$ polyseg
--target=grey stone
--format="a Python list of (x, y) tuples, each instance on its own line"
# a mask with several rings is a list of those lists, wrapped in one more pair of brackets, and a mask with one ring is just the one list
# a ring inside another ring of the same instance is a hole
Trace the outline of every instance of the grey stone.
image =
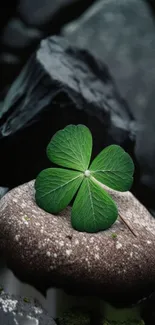
[(70, 206), (57, 216), (48, 213), (38, 207), (35, 202), (34, 195), (34, 181), (13, 189), (0, 200), (0, 226), (1, 230), (0, 237), (0, 252), (4, 252), (9, 266), (15, 273), (15, 274), (26, 282), (29, 281), (35, 286), (45, 290), (52, 286), (61, 288), (75, 295), (76, 293), (84, 295), (95, 295), (115, 304), (126, 304), (133, 303), (149, 296), (155, 289), (155, 220), (130, 192), (118, 192), (105, 188), (115, 201), (118, 207), (119, 212), (131, 226), (135, 233), (135, 236), (119, 218), (108, 230), (91, 234), (83, 232), (79, 232), (72, 228), (70, 221)]
[(63, 34), (69, 39), (71, 43), (85, 49), (88, 49), (107, 64), (120, 92), (121, 96), (125, 99), (136, 122), (136, 132), (135, 151), (136, 159), (140, 167), (141, 183), (155, 190), (155, 170), (154, 166), (155, 156), (155, 112), (154, 108), (155, 96), (154, 88), (155, 82), (155, 29), (154, 18), (146, 1), (142, 0), (132, 0), (128, 1), (120, 0), (99, 0), (78, 20), (70, 24), (64, 29)]
[(17, 296), (8, 294), (3, 291), (2, 291), (0, 295), (0, 324), (7, 325), (56, 325), (55, 321), (53, 320), (39, 304), (31, 298)]

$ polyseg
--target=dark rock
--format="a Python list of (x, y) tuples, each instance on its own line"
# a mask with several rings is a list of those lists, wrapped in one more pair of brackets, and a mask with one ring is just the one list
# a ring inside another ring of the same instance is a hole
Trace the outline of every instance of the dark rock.
[(11, 17), (15, 14), (16, 8), (16, 7), (18, 0), (12, 0), (11, 2), (8, 0), (4, 0), (4, 1), (2, 0), (0, 14), (0, 30), (2, 29), (10, 18)]
[(141, 194), (139, 193), (143, 201), (149, 200), (148, 196), (153, 199), (149, 203), (154, 207), (155, 183), (155, 112), (154, 108), (155, 96), (155, 59), (155, 25), (154, 18), (146, 1), (140, 0), (132, 0), (128, 1), (120, 0), (112, 0), (110, 1), (98, 1), (76, 22), (71, 23), (64, 31), (63, 34), (68, 37), (71, 43), (83, 48), (88, 49), (95, 55), (105, 62), (109, 67), (112, 75), (118, 87), (120, 93), (124, 98), (129, 106), (129, 110), (134, 117), (136, 124), (135, 154), (136, 160), (140, 167)]
[(140, 300), (149, 296), (155, 289), (155, 220), (144, 207), (136, 199), (130, 192), (118, 192), (105, 188), (117, 204), (119, 212), (132, 227), (136, 235), (133, 234), (119, 218), (108, 230), (90, 234), (85, 232), (79, 232), (72, 228), (70, 220), (70, 207), (64, 210), (58, 215), (53, 215), (46, 212), (38, 207), (35, 202), (34, 195), (34, 181), (13, 189), (0, 200), (0, 253), (5, 255), (8, 266), (20, 280), (31, 284), (44, 293), (50, 287), (61, 288), (73, 295), (92, 296), (97, 296), (117, 306), (125, 306), (136, 303)]
[(150, 297), (145, 303), (143, 308), (143, 312), (142, 316), (145, 322), (145, 325), (151, 325), (155, 324), (155, 293), (153, 293)]
[[(0, 68), (1, 74), (0, 85), (0, 89), (3, 89), (3, 93), (2, 98), (3, 99), (5, 95), (5, 93), (7, 93), (8, 88), (8, 84), (12, 82), (12, 80), (16, 77), (17, 73), (18, 72), (20, 71), (22, 67), (22, 63), (21, 59), (18, 55), (10, 53), (10, 52), (7, 51), (0, 54)], [(4, 87), (5, 84), (5, 89)], [(1, 112), (0, 114), (1, 116)]]
[(5, 53), (12, 55), (17, 55), (17, 59), (19, 58), (21, 62), (20, 66), (14, 64), (13, 66), (8, 61), (4, 71), (3, 62), (0, 62), (1, 79), (0, 80), (0, 91), (4, 91), (5, 87), (8, 87), (19, 74), (23, 66), (27, 61), (30, 56), (36, 49), (40, 40), (49, 35), (59, 34), (61, 28), (64, 24), (81, 15), (95, 0), (51, 0), (53, 1), (46, 0), (12, 0), (11, 5), (7, 0), (2, 2), (0, 17), (0, 56), (5, 57)]
[[(43, 40), (40, 47), (28, 63), (10, 89), (1, 109), (0, 130), (0, 144), (1, 156), (6, 158), (1, 160), (2, 166), (0, 172), (1, 184), (11, 187), (22, 183), (36, 177), (38, 172), (49, 165), (45, 152), (46, 147), (52, 136), (57, 130), (62, 128), (69, 124), (76, 124), (81, 123), (87, 125), (92, 132), (94, 140), (94, 154), (97, 154), (104, 146), (113, 142), (120, 144), (130, 151), (131, 140), (133, 136), (133, 122), (132, 117), (125, 102), (119, 95), (106, 66), (87, 52), (79, 50), (69, 45), (65, 39), (57, 37), (53, 37)], [(10, 162), (11, 168), (6, 168), (6, 161)]]
[(150, 6), (152, 13), (155, 14), (155, 4), (154, 0), (145, 0)]

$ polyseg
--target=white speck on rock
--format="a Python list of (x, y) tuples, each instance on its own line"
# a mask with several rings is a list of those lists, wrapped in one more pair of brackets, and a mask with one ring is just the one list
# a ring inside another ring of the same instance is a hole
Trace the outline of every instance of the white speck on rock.
[(15, 238), (15, 239), (18, 243), (20, 236), (21, 235), (16, 235)]
[(148, 240), (147, 239), (147, 244), (150, 244), (148, 245), (152, 244), (152, 242)]
[(99, 254), (97, 254), (99, 253), (95, 254), (95, 259), (99, 260)]
[(78, 245), (79, 244), (79, 240), (77, 238), (75, 241), (75, 245)]
[(53, 264), (52, 266), (51, 264), (50, 269), (53, 270), (54, 268)]
[(57, 258), (57, 254), (55, 253), (53, 254), (54, 258)]
[(72, 251), (73, 250), (69, 249), (67, 250), (66, 251), (66, 255), (69, 256), (71, 255)]
[(29, 319), (31, 323), (31, 324), (38, 325), (39, 325), (39, 321), (35, 318), (29, 315), (28, 314), (27, 319)]
[(47, 251), (46, 254), (49, 258), (51, 255), (50, 251)]
[(64, 246), (64, 242), (62, 241), (60, 241), (59, 244), (62, 248)]
[(24, 203), (22, 203), (21, 206), (22, 208), (26, 208), (26, 204)]
[(132, 245), (136, 248), (139, 248), (138, 245), (134, 244)]
[(119, 242), (117, 242), (116, 245), (116, 249), (120, 249), (122, 246), (123, 245)]
[(35, 223), (36, 226), (40, 226), (40, 223), (38, 222)]
[(29, 225), (28, 221), (24, 220), (23, 220), (25, 225), (28, 226)]
[(32, 211), (32, 213), (36, 214), (36, 212), (33, 208)]
[(13, 198), (13, 202), (17, 203), (19, 201), (15, 198)]
[(130, 252), (130, 256), (132, 259), (133, 255), (133, 252)]

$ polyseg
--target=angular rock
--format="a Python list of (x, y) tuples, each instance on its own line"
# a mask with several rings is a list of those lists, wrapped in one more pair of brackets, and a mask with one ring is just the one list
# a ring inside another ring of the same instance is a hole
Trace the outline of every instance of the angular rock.
[(37, 302), (30, 298), (11, 295), (7, 294), (3, 290), (0, 295), (0, 324), (7, 325), (38, 325), (36, 324), (43, 325), (56, 325), (55, 321), (49, 316), (46, 312)]
[[(155, 82), (155, 63), (154, 59), (155, 49), (155, 29), (154, 18), (148, 5), (147, 1), (139, 0), (141, 1), (133, 0), (128, 1), (120, 0), (101, 1), (96, 2), (80, 19), (72, 23), (65, 28), (63, 34), (69, 39), (71, 43), (84, 49), (89, 50), (107, 64), (116, 83), (119, 91), (126, 101), (133, 116), (136, 122), (136, 130), (135, 153), (136, 159), (140, 167), (140, 171), (141, 183), (146, 187), (153, 190), (152, 197), (152, 205), (154, 205), (153, 200), (155, 192), (155, 169), (154, 165), (155, 157), (155, 112), (154, 108), (155, 96), (154, 88)], [(147, 189), (143, 188), (141, 195), (149, 200), (149, 195), (147, 195)]]
[(140, 204), (130, 192), (117, 192), (106, 188), (117, 204), (119, 212), (134, 229), (135, 235), (118, 219), (113, 226), (106, 231), (99, 232), (95, 234), (91, 234), (83, 232), (78, 232), (71, 227), (70, 218), (70, 206), (57, 216), (45, 212), (36, 205), (34, 198), (34, 182), (32, 181), (14, 189), (6, 194), (0, 201), (0, 251), (5, 254), (8, 265), (19, 278), (34, 285), (43, 292), (48, 288), (52, 286), (61, 288), (73, 294), (94, 295), (101, 297), (112, 303), (125, 305), (136, 302), (151, 295), (155, 290), (155, 220), (149, 213), (144, 206)]
[[(15, 186), (36, 177), (37, 173), (43, 168), (49, 165), (45, 153), (46, 146), (55, 132), (69, 124), (75, 124), (82, 123), (88, 126), (92, 131), (94, 138), (94, 155), (109, 143), (114, 142), (123, 146), (129, 151), (129, 143), (132, 144), (133, 130), (133, 120), (127, 106), (124, 101), (120, 96), (105, 64), (95, 59), (89, 52), (80, 50), (73, 47), (63, 38), (59, 37), (51, 37), (41, 42), (39, 50), (32, 57), (10, 89), (0, 113), (0, 143), (1, 157), (6, 157), (1, 162), (0, 178), (4, 185), (9, 186)], [(11, 169), (6, 168), (6, 161), (10, 161)]]

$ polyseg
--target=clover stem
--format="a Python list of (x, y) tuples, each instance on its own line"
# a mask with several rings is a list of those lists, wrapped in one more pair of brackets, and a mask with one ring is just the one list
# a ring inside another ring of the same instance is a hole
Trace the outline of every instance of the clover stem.
[[(135, 237), (137, 237), (137, 235), (134, 231), (130, 225), (125, 219), (122, 215), (121, 216), (119, 212), (118, 214), (119, 216), (123, 222)], [(101, 187), (105, 190), (104, 185), (93, 177), (92, 175), (91, 177), (93, 180), (95, 182)]]
[(135, 237), (137, 237), (137, 235), (130, 225), (125, 219), (122, 215), (121, 216), (119, 212), (119, 216), (123, 222), (125, 224)]
[(140, 311), (141, 311), (139, 306), (128, 308), (116, 308), (105, 302), (103, 308), (105, 309), (103, 310), (104, 318), (102, 324), (103, 325), (145, 325), (143, 320), (141, 318)]

